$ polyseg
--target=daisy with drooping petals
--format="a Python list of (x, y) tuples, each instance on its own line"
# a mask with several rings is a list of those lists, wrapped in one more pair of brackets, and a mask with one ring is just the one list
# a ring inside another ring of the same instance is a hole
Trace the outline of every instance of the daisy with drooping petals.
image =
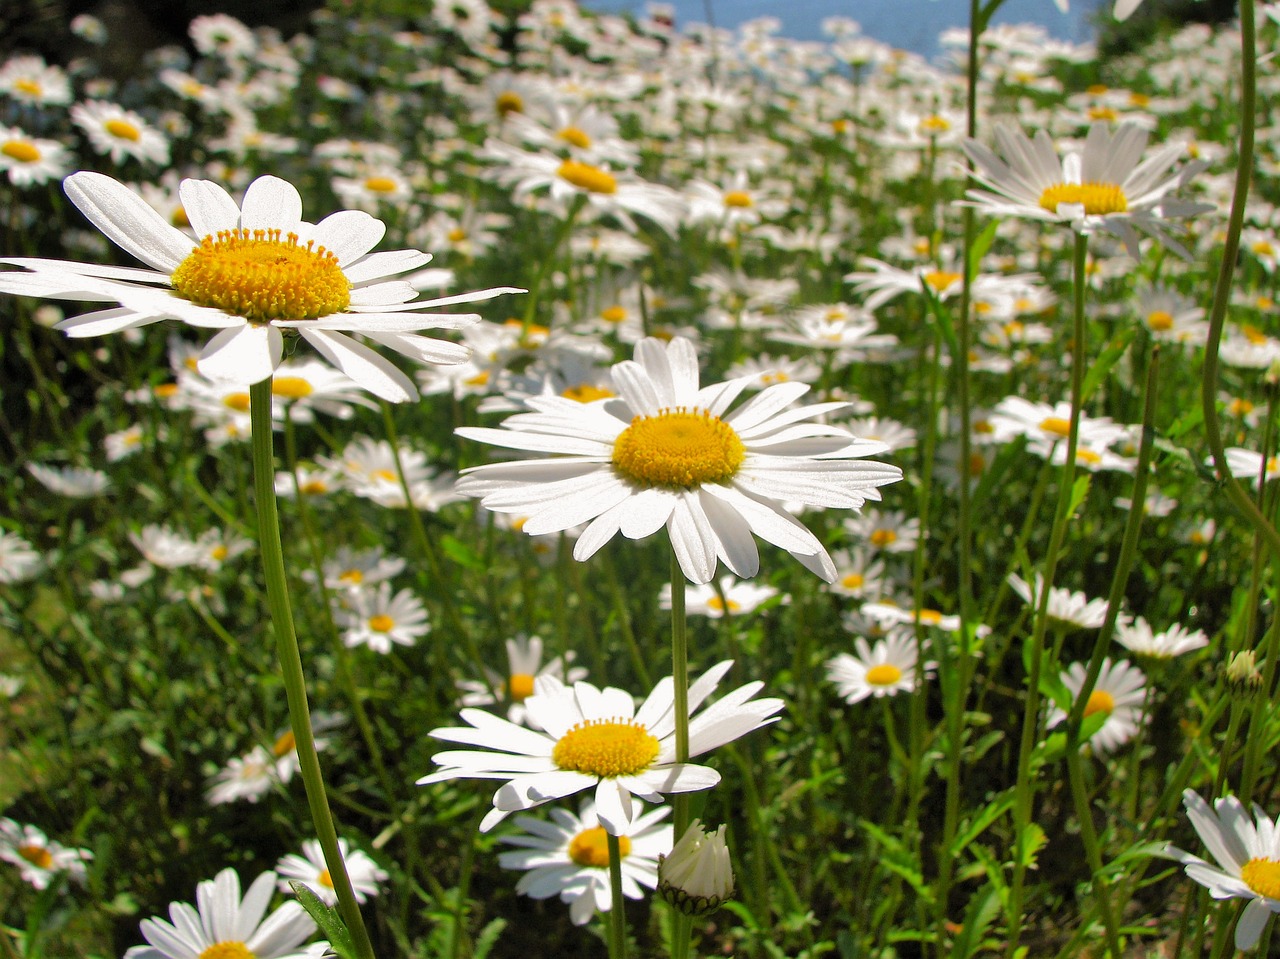
[(8, 258), (0, 261), (31, 271), (0, 273), (0, 293), (120, 304), (63, 321), (58, 327), (74, 337), (94, 336), (143, 326), (169, 318), (218, 331), (204, 348), (198, 363), (201, 373), (216, 379), (255, 383), (271, 376), (283, 359), (285, 336), (301, 335), (329, 361), (370, 392), (395, 403), (418, 396), (410, 378), (385, 359), (347, 334), (356, 333), (425, 363), (458, 363), (469, 353), (460, 345), (421, 336), (414, 331), (430, 328), (458, 328), (478, 320), (475, 314), (422, 314), (423, 309), (485, 300), (515, 288), (497, 288), (418, 302), (412, 285), (390, 277), (425, 266), (431, 256), (411, 250), (370, 253), (385, 233), (384, 223), (361, 211), (339, 211), (315, 225), (302, 220), (301, 197), (291, 183), (265, 176), (251, 183), (240, 206), (213, 182), (187, 179), (179, 186), (183, 208), (200, 241), (196, 244), (120, 182), (100, 174), (80, 171), (64, 180), (64, 189), (79, 210), (113, 242), (152, 268), (140, 269), (32, 258)]
[[(1051, 587), (1049, 591), (1047, 611), (1048, 618), (1063, 627), (1086, 629), (1100, 628), (1104, 623), (1108, 607), (1107, 601), (1102, 599), (1088, 599), (1083, 592), (1073, 591), (1060, 587)], [(1010, 574), (1008, 578), (1009, 585), (1030, 607), (1037, 608), (1044, 578), (1037, 572), (1034, 578), (1034, 586), (1015, 574)]]
[(1117, 642), (1138, 656), (1145, 656), (1155, 659), (1168, 659), (1206, 647), (1210, 640), (1202, 629), (1189, 630), (1176, 623), (1158, 634), (1145, 619), (1139, 616), (1131, 623), (1118, 623), (1115, 637)]
[[(570, 907), (571, 921), (576, 925), (586, 924), (596, 912), (610, 912), (612, 903), (606, 830), (599, 823), (592, 800), (583, 800), (577, 815), (561, 808), (551, 810), (551, 822), (528, 816), (518, 816), (515, 821), (525, 832), (501, 837), (500, 841), (524, 848), (500, 854), (499, 863), (503, 868), (528, 870), (515, 887), (517, 892), (538, 900), (557, 896)], [(672, 825), (659, 822), (671, 812), (666, 805), (636, 817), (619, 839), (623, 895), (634, 900), (643, 898), (643, 887), (656, 888), (659, 857), (670, 852), (673, 844)]]
[(1249, 900), (1237, 923), (1234, 943), (1237, 950), (1253, 950), (1272, 915), (1280, 911), (1280, 817), (1273, 823), (1255, 804), (1252, 822), (1249, 812), (1237, 797), (1229, 796), (1215, 800), (1212, 807), (1192, 789), (1183, 792), (1185, 811), (1200, 838), (1216, 860), (1217, 866), (1175, 847), (1169, 847), (1166, 854), (1184, 864), (1187, 876), (1208, 889), (1214, 899), (1240, 898)]
[(268, 917), (266, 911), (276, 887), (276, 873), (268, 871), (259, 876), (242, 897), (239, 877), (233, 869), (227, 867), (214, 878), (197, 884), (196, 907), (180, 901), (170, 905), (170, 921), (157, 918), (144, 919), (141, 924), (142, 935), (150, 945), (132, 947), (125, 953), (125, 959), (289, 959), (316, 959), (329, 953), (329, 943), (322, 941), (303, 946), (303, 942), (316, 932), (315, 924), (297, 902), (287, 902)]
[[(915, 691), (916, 669), (919, 653), (919, 645), (910, 630), (896, 628), (872, 647), (863, 636), (855, 639), (856, 655), (841, 653), (827, 661), (827, 676), (847, 703), (854, 704), (870, 697), (880, 697)], [(934, 663), (925, 663), (925, 676), (932, 672)]]
[[(526, 810), (547, 802), (592, 788), (600, 823), (612, 834), (621, 836), (637, 817), (633, 795), (657, 803), (663, 794), (694, 791), (713, 787), (721, 778), (711, 767), (676, 761), (674, 686), (670, 677), (660, 681), (638, 709), (631, 694), (611, 686), (602, 690), (583, 681), (567, 687), (554, 677), (540, 677), (525, 704), (531, 728), (522, 727), (481, 710), (464, 708), (460, 716), (469, 726), (433, 729), (431, 737), (479, 748), (446, 751), (431, 757), (443, 768), (417, 781), (419, 785), (461, 778), (507, 780), (493, 795), (494, 808), (482, 820), (480, 830), (486, 832), (513, 812)], [(764, 685), (757, 681), (738, 688), (700, 712), (696, 712), (732, 666), (731, 660), (716, 665), (688, 687), (689, 757), (698, 756), (770, 723), (785, 704), (780, 698), (751, 699)]]
[(99, 470), (87, 468), (48, 466), (36, 463), (27, 463), (28, 472), (46, 488), (56, 494), (72, 498), (85, 498), (98, 495), (106, 491), (110, 485), (110, 481), (106, 474)]
[(41, 555), (32, 548), (30, 543), (17, 534), (0, 531), (0, 584), (16, 583), (33, 578), (43, 566)]
[[(700, 615), (715, 619), (753, 612), (762, 604), (778, 595), (779, 590), (772, 586), (747, 582), (740, 582), (731, 576), (722, 576), (718, 583), (718, 587), (710, 583), (685, 589), (686, 615)], [(664, 584), (659, 595), (660, 609), (670, 610), (672, 603), (672, 584)], [(783, 597), (784, 604), (790, 597)]]
[[(337, 898), (332, 879), (324, 859), (323, 851), (318, 840), (310, 839), (302, 843), (303, 855), (287, 854), (277, 862), (276, 871), (279, 876), (278, 889), (286, 894), (292, 891), (289, 880), (296, 880), (307, 886), (321, 901), (331, 906), (336, 904)], [(350, 851), (347, 840), (340, 838), (337, 843), (357, 901), (363, 904), (369, 896), (376, 896), (380, 893), (379, 884), (389, 879), (388, 873), (379, 867), (374, 860), (361, 850)]]
[[(1084, 718), (1100, 713), (1106, 715), (1103, 724), (1090, 738), (1088, 743), (1098, 755), (1112, 752), (1133, 737), (1144, 717), (1144, 702), (1147, 691), (1144, 674), (1136, 667), (1125, 661), (1116, 661), (1106, 658), (1083, 711)], [(1075, 662), (1060, 677), (1070, 696), (1073, 703), (1080, 695), (1086, 676), (1086, 663)], [(1068, 715), (1063, 709), (1054, 708), (1048, 717), (1047, 726), (1052, 727), (1064, 721)]]
[(977, 168), (972, 175), (985, 189), (967, 190), (969, 204), (995, 216), (1007, 215), (1069, 224), (1077, 233), (1108, 232), (1120, 238), (1132, 258), (1139, 259), (1137, 228), (1154, 237), (1186, 260), (1192, 255), (1171, 236), (1167, 220), (1193, 216), (1214, 209), (1209, 205), (1170, 197), (1207, 166), (1207, 161), (1193, 161), (1173, 175), (1167, 171), (1185, 153), (1181, 144), (1169, 144), (1142, 161), (1149, 133), (1130, 121), (1111, 128), (1105, 122), (1091, 125), (1081, 153), (1069, 153), (1060, 158), (1050, 136), (1041, 129), (1033, 140), (1019, 130), (997, 124), (995, 132), (998, 153), (970, 138), (962, 146)]
[(561, 531), (588, 522), (574, 549), (574, 559), (586, 560), (619, 532), (631, 539), (642, 539), (665, 526), (685, 577), (698, 585), (710, 581), (719, 559), (738, 577), (750, 578), (759, 571), (759, 557), (752, 533), (784, 549), (829, 583), (837, 571), (821, 542), (783, 507), (784, 502), (815, 507), (860, 508), (867, 499), (879, 500), (879, 487), (902, 478), (898, 467), (858, 458), (884, 450), (883, 444), (859, 440), (842, 428), (808, 421), (843, 407), (843, 402), (788, 409), (810, 387), (792, 382), (771, 385), (729, 413), (729, 407), (754, 379), (750, 376), (700, 389), (697, 359), (693, 344), (682, 337), (665, 342), (649, 337), (637, 345), (634, 359), (613, 366), (613, 380), (620, 396), (585, 404), (559, 396), (529, 397), (526, 402), (535, 412), (508, 417), (501, 429), (463, 427), (457, 434), (507, 448), (564, 455), (471, 468), (457, 486), (461, 494), (480, 497), (486, 509), (529, 517), (522, 529), (532, 535)]

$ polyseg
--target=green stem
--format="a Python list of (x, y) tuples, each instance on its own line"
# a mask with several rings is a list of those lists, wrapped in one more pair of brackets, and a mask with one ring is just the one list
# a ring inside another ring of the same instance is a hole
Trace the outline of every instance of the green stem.
[(305, 681), (287, 586), (275, 495), (272, 410), (272, 381), (270, 377), (250, 386), (252, 453), (260, 551), (262, 556), (268, 604), (274, 629), (301, 773), (316, 834), (321, 846), (338, 901), (338, 910), (349, 931), (359, 959), (374, 959), (374, 954), (340, 850), (312, 732)]
[(626, 921), (622, 888), (622, 874), (620, 841), (618, 837), (606, 831), (606, 835), (612, 904), (611, 902), (609, 929), (609, 959), (627, 959), (627, 940)]
[[(686, 579), (674, 550), (671, 555), (671, 619), (672, 665), (676, 758), (676, 763), (685, 763), (689, 760), (688, 647), (686, 607)], [(686, 959), (691, 954), (692, 920), (678, 911), (673, 912), (672, 959)], [(678, 842), (688, 828), (690, 821), (690, 797), (686, 792), (673, 795), (673, 842)]]

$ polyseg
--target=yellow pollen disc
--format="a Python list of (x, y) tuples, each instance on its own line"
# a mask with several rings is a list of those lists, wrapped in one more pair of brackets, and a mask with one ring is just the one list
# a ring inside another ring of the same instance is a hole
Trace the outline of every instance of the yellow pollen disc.
[(447, 237), (449, 242), (457, 244), (467, 239), (467, 232), (461, 228), (454, 228), (448, 232)]
[(489, 382), (490, 376), (490, 372), (485, 369), (476, 374), (463, 380), (463, 384), (469, 386), (484, 386)]
[(708, 411), (692, 411), (679, 407), (660, 411), (655, 417), (637, 416), (615, 441), (611, 459), (615, 471), (624, 478), (644, 488), (692, 489), (710, 483), (724, 483), (736, 474), (745, 457), (745, 446), (731, 426)]
[(834, 133), (839, 134), (847, 132), (850, 128), (850, 124), (848, 120), (844, 119), (837, 119), (831, 122), (831, 128)]
[(385, 177), (368, 177), (364, 182), (365, 188), (371, 192), (378, 193), (392, 193), (396, 191), (399, 185), (397, 181), (391, 178)]
[(1103, 84), (1093, 84), (1086, 88), (1087, 93), (1093, 96), (1100, 96), (1108, 92), (1108, 87)]
[(1274, 307), (1275, 303), (1270, 297), (1264, 296), (1258, 296), (1255, 301), (1255, 307), (1260, 310), (1270, 310)]
[(897, 541), (898, 537), (895, 531), (890, 529), (877, 529), (872, 532), (870, 536), (870, 541), (874, 546), (882, 548), (891, 544)]
[[(573, 837), (569, 846), (569, 856), (577, 864), (585, 867), (608, 868), (610, 864), (607, 842), (607, 833), (603, 827), (597, 826), (582, 831)], [(618, 840), (620, 857), (624, 858), (630, 853), (631, 845), (630, 837), (620, 836)]]
[(924, 274), (922, 278), (931, 288), (940, 293), (962, 279), (961, 274), (947, 271), (931, 271)]
[(1004, 331), (1007, 337), (1014, 338), (1022, 336), (1025, 330), (1025, 325), (1019, 321), (1014, 320), (1004, 325)]
[(589, 135), (581, 129), (577, 127), (570, 126), (560, 130), (556, 135), (559, 139), (571, 145), (580, 149), (588, 149), (591, 145), (591, 139)]
[(369, 627), (374, 631), (380, 633), (389, 633), (395, 626), (395, 620), (391, 617), (383, 614), (379, 614), (372, 617), (368, 620)]
[(582, 383), (565, 389), (561, 395), (581, 403), (586, 403), (605, 398), (616, 396), (612, 391), (586, 383)]
[(49, 850), (43, 846), (37, 845), (23, 845), (18, 847), (16, 851), (20, 857), (38, 868), (47, 870), (53, 866), (53, 857)]
[(1040, 422), (1039, 428), (1045, 432), (1053, 434), (1062, 437), (1068, 437), (1070, 430), (1070, 424), (1068, 420), (1058, 417), (1048, 417)]
[(1155, 331), (1166, 331), (1172, 328), (1174, 321), (1173, 317), (1169, 312), (1162, 310), (1155, 310), (1148, 314), (1147, 319), (1147, 324), (1149, 328)]
[(362, 571), (358, 569), (350, 569), (342, 573), (338, 578), (340, 582), (349, 585), (360, 585), (364, 579), (364, 575)]
[(495, 107), (498, 113), (504, 116), (513, 113), (524, 113), (524, 103), (522, 97), (517, 93), (510, 91), (505, 91), (497, 96), (495, 100)]
[(1081, 448), (1076, 453), (1077, 462), (1095, 466), (1102, 462), (1102, 456), (1098, 453), (1092, 450)]
[(883, 663), (875, 666), (867, 670), (865, 678), (868, 683), (875, 686), (888, 686), (893, 685), (900, 681), (903, 675), (902, 670), (893, 664)]
[(576, 771), (602, 778), (611, 778), (638, 773), (649, 767), (660, 751), (659, 741), (642, 725), (623, 719), (586, 720), (574, 726), (558, 740), (553, 750), (552, 759), (560, 769)]
[(626, 320), (628, 314), (624, 307), (617, 305), (613, 305), (600, 311), (600, 318), (611, 323), (620, 323)]
[(572, 160), (565, 160), (558, 168), (557, 175), (571, 184), (587, 192), (603, 194), (614, 194), (617, 189), (617, 181), (614, 176), (598, 167)]
[(229, 551), (225, 545), (219, 545), (210, 550), (210, 557), (216, 561), (221, 561), (227, 558)]
[(204, 85), (194, 80), (188, 79), (181, 84), (182, 93), (193, 98), (201, 96), (205, 90)]
[(170, 217), (170, 223), (177, 228), (186, 228), (191, 226), (187, 213), (183, 207), (179, 204), (173, 211)]
[(842, 586), (851, 589), (857, 589), (862, 587), (865, 583), (865, 577), (860, 573), (849, 573), (842, 577), (840, 581)]
[(940, 611), (932, 609), (921, 609), (917, 614), (917, 618), (919, 622), (930, 625), (936, 625), (941, 622), (943, 615)]
[(380, 469), (372, 472), (370, 477), (387, 482), (398, 482), (398, 477), (396, 473), (387, 469)]
[(1087, 114), (1088, 118), (1093, 121), (1115, 121), (1119, 115), (1115, 109), (1105, 106), (1096, 106), (1088, 109)]
[(311, 395), (314, 391), (310, 382), (304, 378), (289, 376), (283, 376), (272, 379), (272, 391), (273, 395), (288, 399), (300, 399)]
[(1103, 690), (1095, 689), (1091, 694), (1084, 710), (1084, 716), (1088, 717), (1100, 712), (1110, 715), (1115, 707), (1115, 701), (1111, 694)]
[(1130, 104), (1135, 107), (1144, 108), (1150, 104), (1150, 96), (1137, 92), (1130, 92), (1129, 97)]
[[(718, 612), (724, 612), (725, 608), (725, 604), (717, 595), (709, 598), (706, 602), (707, 607)], [(735, 612), (741, 610), (741, 603), (731, 599), (727, 601), (728, 611)]]
[(1248, 341), (1256, 345), (1261, 345), (1266, 343), (1268, 337), (1262, 331), (1245, 323), (1242, 327), (1242, 333)]
[(272, 753), (276, 758), (281, 758), (293, 751), (296, 747), (296, 740), (293, 732), (290, 730), (282, 734), (272, 746)]
[(1251, 248), (1254, 253), (1263, 256), (1270, 256), (1274, 254), (1274, 247), (1269, 241), (1260, 241), (1253, 244)]
[(528, 674), (516, 673), (510, 676), (507, 683), (507, 693), (510, 699), (516, 702), (522, 702), (534, 693), (535, 676)]
[(250, 397), (248, 393), (238, 392), (227, 395), (223, 399), (223, 405), (233, 410), (240, 412), (248, 412), (250, 408)]
[(0, 145), (0, 153), (22, 163), (32, 163), (37, 161), (42, 157), (39, 150), (32, 142), (21, 140), (9, 140)]
[(166, 384), (159, 384), (153, 388), (154, 395), (158, 398), (169, 398), (175, 396), (178, 392), (178, 387), (176, 383), (170, 383)]
[(210, 946), (199, 953), (196, 959), (256, 959), (255, 954), (248, 949), (241, 941), (223, 941)]
[(33, 80), (23, 78), (15, 81), (14, 86), (15, 90), (26, 94), (35, 97), (41, 96), (43, 92), (42, 86), (37, 82)]
[(989, 435), (994, 433), (994, 426), (987, 420), (983, 419), (972, 422), (972, 430), (975, 435)]
[(1253, 403), (1246, 399), (1239, 398), (1231, 400), (1228, 406), (1228, 411), (1233, 415), (1238, 416), (1242, 416), (1252, 412), (1255, 408)]
[(311, 480), (302, 485), (301, 490), (304, 494), (313, 495), (323, 494), (328, 492), (328, 486), (323, 480)]
[(934, 135), (945, 132), (951, 129), (951, 123), (943, 117), (936, 115), (932, 115), (920, 120), (918, 127), (920, 132), (929, 135)]
[(108, 133), (114, 137), (132, 142), (136, 142), (140, 139), (141, 133), (137, 126), (121, 119), (116, 118), (105, 122), (104, 127)]
[(216, 308), (252, 321), (313, 319), (343, 311), (349, 306), (351, 286), (333, 253), (309, 241), (303, 246), (294, 232), (282, 237), (281, 230), (244, 230), (239, 228), (204, 237), (200, 244), (174, 271), (169, 281), (178, 294), (199, 305)]
[(317, 877), (317, 882), (321, 885), (331, 889), (335, 887), (329, 870), (327, 868), (322, 870)]
[(1252, 890), (1260, 895), (1270, 899), (1280, 899), (1280, 862), (1275, 860), (1254, 858), (1245, 863), (1241, 868), (1241, 878)]
[(1128, 208), (1127, 198), (1119, 185), (1093, 182), (1080, 184), (1058, 184), (1047, 187), (1042, 193), (1039, 203), (1041, 208), (1056, 214), (1060, 204), (1077, 204), (1082, 205), (1087, 215), (1103, 215), (1126, 212)]
[(749, 208), (753, 206), (753, 199), (749, 194), (743, 191), (730, 191), (724, 195), (724, 205), (728, 207)]
[(530, 517), (520, 517), (513, 520), (511, 524), (512, 529), (517, 532), (521, 532)]

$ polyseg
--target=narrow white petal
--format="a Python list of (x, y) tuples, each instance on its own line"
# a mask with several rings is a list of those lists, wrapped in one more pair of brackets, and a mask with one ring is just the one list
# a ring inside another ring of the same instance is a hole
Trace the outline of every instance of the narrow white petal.
[(621, 534), (630, 539), (641, 539), (651, 535), (666, 524), (679, 499), (679, 494), (669, 490), (650, 488), (631, 495), (620, 525)]
[(391, 402), (404, 402), (418, 398), (417, 389), (409, 378), (392, 363), (370, 349), (337, 331), (313, 330), (304, 328), (299, 331), (324, 357), (374, 395)]
[(240, 225), (240, 209), (230, 195), (218, 184), (208, 180), (184, 179), (180, 185), (179, 196), (183, 211), (197, 236), (201, 238), (216, 234), (220, 231), (234, 229)]
[(278, 229), (285, 233), (298, 232), (302, 219), (302, 200), (298, 191), (290, 182), (270, 175), (257, 178), (247, 188), (241, 208), (240, 225), (244, 230), (269, 229)]
[(271, 376), (282, 357), (283, 339), (279, 331), (270, 326), (256, 326), (247, 324), (222, 330), (205, 345), (198, 362), (199, 371), (211, 379), (244, 383), (256, 383)]
[(385, 234), (386, 228), (383, 222), (362, 211), (348, 210), (331, 214), (315, 226), (313, 237), (318, 245), (322, 245), (336, 256), (340, 265), (345, 269), (348, 264), (356, 266), (359, 259), (373, 249)]
[(668, 522), (668, 530), (674, 552), (685, 575), (692, 583), (703, 584), (710, 581), (715, 569), (717, 558), (716, 550), (717, 540), (706, 515), (697, 501), (689, 496), (682, 496), (677, 502)]
[(343, 272), (351, 283), (357, 286), (380, 278), (397, 275), (427, 265), (432, 259), (431, 254), (415, 250), (397, 250), (374, 253), (344, 268)]
[(75, 205), (99, 230), (118, 246), (146, 264), (170, 274), (194, 248), (192, 239), (170, 224), (140, 197), (111, 177), (91, 172), (78, 172), (64, 179), (64, 190)]

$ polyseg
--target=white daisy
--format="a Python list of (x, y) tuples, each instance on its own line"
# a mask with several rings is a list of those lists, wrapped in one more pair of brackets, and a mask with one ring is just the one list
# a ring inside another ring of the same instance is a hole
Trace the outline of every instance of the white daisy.
[(343, 643), (349, 647), (364, 646), (383, 654), (389, 653), (393, 644), (411, 646), (429, 630), (427, 613), (421, 601), (409, 589), (403, 589), (392, 595), (390, 582), (381, 582), (376, 590), (366, 589), (351, 594), (351, 608), (335, 609), (335, 616), (343, 629)]
[(464, 707), (491, 706), (504, 702), (507, 706), (507, 719), (513, 723), (525, 725), (527, 713), (525, 702), (534, 692), (536, 681), (540, 676), (552, 676), (571, 685), (587, 677), (586, 668), (570, 665), (576, 656), (572, 649), (543, 663), (544, 644), (540, 637), (518, 635), (505, 641), (508, 660), (508, 671), (505, 676), (481, 664), (487, 681), (459, 680), (456, 685), (463, 693), (458, 702)]
[[(568, 687), (553, 677), (541, 677), (526, 704), (531, 730), (477, 709), (464, 709), (460, 714), (469, 727), (434, 729), (432, 737), (481, 748), (440, 752), (431, 758), (443, 768), (417, 781), (420, 785), (459, 778), (507, 780), (493, 795), (494, 808), (482, 820), (480, 830), (486, 832), (510, 814), (592, 788), (600, 821), (614, 835), (622, 835), (638, 814), (632, 796), (655, 802), (665, 793), (696, 791), (714, 786), (721, 776), (709, 767), (676, 761), (673, 683), (669, 677), (661, 680), (638, 709), (631, 694), (611, 686), (602, 690), (583, 681)], [(752, 682), (729, 693), (701, 712), (695, 713), (733, 665), (724, 660), (689, 686), (689, 756), (693, 758), (768, 724), (785, 703), (779, 698), (752, 700), (764, 683)]]
[(170, 155), (169, 141), (164, 134), (146, 122), (139, 114), (112, 103), (98, 100), (90, 100), (71, 106), (71, 120), (83, 131), (96, 153), (109, 155), (114, 163), (120, 164), (131, 157), (143, 162), (161, 165), (168, 164)]
[[(275, 871), (279, 876), (278, 888), (281, 892), (291, 893), (290, 879), (304, 883), (320, 900), (331, 906), (336, 905), (337, 897), (319, 840), (309, 839), (302, 843), (303, 855), (287, 854), (278, 861)], [(369, 897), (379, 895), (379, 884), (390, 878), (387, 872), (379, 867), (374, 860), (361, 850), (350, 851), (347, 840), (339, 838), (339, 849), (357, 901), (363, 903)]]
[(233, 869), (227, 867), (213, 879), (199, 882), (196, 892), (196, 907), (184, 902), (171, 903), (169, 913), (171, 922), (155, 917), (141, 921), (141, 933), (150, 945), (130, 947), (124, 959), (256, 959), (317, 959), (329, 953), (329, 943), (322, 941), (302, 946), (316, 931), (315, 924), (296, 901), (287, 902), (268, 917), (266, 911), (276, 887), (276, 873), (268, 871), (257, 877), (242, 898), (239, 877)]
[(18, 187), (41, 184), (64, 175), (70, 158), (67, 149), (56, 141), (32, 137), (19, 128), (0, 125), (0, 173), (6, 174), (11, 184)]
[(27, 466), (28, 472), (50, 491), (63, 496), (74, 498), (84, 498), (102, 494), (111, 484), (106, 474), (99, 470), (73, 467), (54, 467), (30, 462)]
[(18, 866), (22, 879), (38, 890), (45, 889), (60, 874), (65, 873), (72, 880), (83, 883), (86, 876), (85, 862), (93, 858), (93, 854), (87, 849), (69, 848), (48, 839), (44, 832), (34, 826), (21, 824), (7, 818), (0, 818), (0, 859)]
[(1176, 623), (1158, 634), (1145, 619), (1139, 616), (1130, 623), (1118, 623), (1115, 637), (1117, 642), (1135, 654), (1158, 659), (1167, 659), (1206, 647), (1210, 640), (1203, 630), (1189, 630)]
[(264, 747), (256, 746), (245, 756), (232, 758), (210, 781), (205, 800), (214, 806), (242, 800), (255, 803), (272, 788), (273, 784), (278, 781), (272, 756)]
[[(593, 801), (584, 799), (577, 815), (565, 809), (551, 809), (551, 821), (521, 815), (514, 821), (525, 833), (502, 836), (500, 841), (523, 849), (499, 854), (499, 863), (503, 868), (527, 870), (516, 885), (517, 892), (538, 900), (557, 896), (570, 907), (570, 917), (575, 926), (587, 923), (597, 911), (606, 913), (612, 909), (607, 832), (599, 822)], [(672, 825), (659, 822), (671, 812), (666, 805), (636, 817), (619, 837), (623, 895), (634, 900), (644, 898), (643, 888), (656, 888), (659, 857), (672, 851)]]
[[(1098, 755), (1112, 752), (1130, 739), (1138, 730), (1143, 718), (1143, 705), (1146, 695), (1145, 676), (1138, 668), (1125, 661), (1116, 661), (1106, 658), (1083, 712), (1085, 718), (1101, 713), (1106, 715), (1101, 727), (1089, 738), (1089, 743)], [(1087, 667), (1084, 662), (1074, 662), (1060, 677), (1070, 695), (1070, 701), (1075, 702), (1083, 688)], [(1068, 718), (1065, 710), (1055, 707), (1049, 714), (1047, 725), (1053, 727)]]
[(42, 565), (41, 557), (24, 538), (14, 533), (0, 532), (0, 583), (6, 584), (24, 581), (33, 578), (39, 571)]
[[(899, 629), (891, 632), (872, 647), (863, 636), (855, 639), (855, 655), (840, 653), (827, 661), (827, 678), (836, 686), (839, 693), (850, 705), (872, 696), (878, 698), (904, 692), (914, 692), (919, 648), (916, 639), (909, 630)], [(924, 668), (926, 677), (933, 671), (934, 663), (925, 663)]]
[(639, 540), (666, 526), (683, 573), (692, 583), (708, 583), (720, 559), (737, 576), (749, 579), (759, 571), (759, 557), (752, 533), (785, 550), (830, 583), (836, 570), (822, 543), (783, 507), (784, 502), (814, 507), (856, 508), (879, 496), (878, 487), (902, 478), (898, 467), (856, 458), (883, 450), (882, 444), (858, 440), (841, 428), (806, 421), (845, 406), (836, 402), (786, 409), (810, 388), (800, 382), (771, 385), (729, 414), (728, 408), (750, 382), (750, 376), (700, 389), (697, 359), (692, 342), (678, 337), (667, 343), (650, 337), (637, 344), (635, 358), (612, 368), (619, 397), (585, 404), (558, 396), (529, 397), (526, 402), (535, 412), (509, 417), (501, 429), (463, 428), (457, 434), (508, 448), (565, 455), (475, 467), (458, 484), (459, 493), (478, 497), (491, 510), (528, 516), (523, 531), (536, 536), (590, 522), (575, 544), (574, 558), (585, 561), (618, 533)]
[(138, 269), (33, 258), (10, 258), (0, 261), (32, 271), (0, 273), (0, 292), (120, 305), (69, 319), (58, 326), (73, 337), (93, 336), (139, 327), (169, 318), (218, 331), (201, 352), (199, 367), (207, 377), (253, 383), (269, 377), (283, 359), (285, 336), (301, 335), (328, 360), (369, 391), (394, 403), (418, 396), (410, 379), (387, 360), (346, 334), (355, 332), (423, 363), (457, 363), (466, 358), (466, 348), (413, 333), (426, 328), (459, 328), (478, 319), (474, 314), (421, 314), (423, 309), (484, 300), (515, 289), (503, 287), (418, 302), (409, 283), (388, 278), (426, 265), (430, 255), (412, 250), (369, 253), (385, 233), (384, 223), (361, 211), (339, 211), (315, 225), (301, 219), (301, 197), (290, 183), (268, 175), (251, 183), (240, 206), (220, 187), (209, 181), (186, 179), (179, 188), (183, 207), (200, 241), (196, 244), (124, 185), (100, 173), (80, 172), (68, 177), (63, 185), (72, 202), (114, 243), (152, 268)]
[[(741, 582), (730, 576), (722, 576), (718, 584), (719, 588), (709, 583), (688, 588), (685, 595), (686, 614), (720, 618), (753, 612), (764, 602), (777, 596), (779, 591), (776, 587), (748, 582)], [(660, 592), (659, 601), (661, 609), (670, 610), (672, 600), (672, 584), (664, 584)]]
[(1238, 950), (1254, 949), (1271, 915), (1280, 911), (1280, 817), (1273, 823), (1256, 804), (1253, 809), (1253, 822), (1243, 803), (1233, 795), (1217, 799), (1212, 807), (1193, 790), (1187, 789), (1182, 795), (1188, 816), (1197, 833), (1216, 861), (1217, 865), (1170, 846), (1167, 854), (1183, 863), (1187, 876), (1207, 888), (1214, 899), (1240, 898), (1249, 900), (1236, 925), (1235, 946)]
[[(1105, 620), (1108, 604), (1103, 599), (1088, 599), (1083, 592), (1074, 592), (1062, 587), (1051, 587), (1048, 599), (1047, 614), (1050, 619), (1062, 625), (1085, 629), (1101, 628)], [(1044, 578), (1037, 572), (1034, 578), (1034, 587), (1015, 574), (1009, 574), (1008, 582), (1017, 594), (1031, 607), (1037, 608)]]

